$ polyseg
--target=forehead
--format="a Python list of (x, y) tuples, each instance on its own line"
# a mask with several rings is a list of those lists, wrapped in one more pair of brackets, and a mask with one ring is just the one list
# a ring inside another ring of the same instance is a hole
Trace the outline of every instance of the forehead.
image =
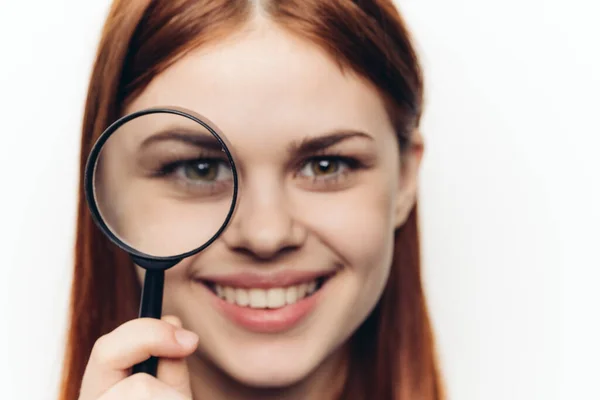
[(132, 102), (127, 112), (155, 106), (175, 106), (187, 108), (206, 116), (218, 126), (229, 139), (236, 140), (250, 136), (255, 140), (294, 139), (337, 129), (351, 129), (364, 131), (377, 135), (393, 131), (382, 100), (378, 93), (371, 85), (348, 70), (343, 72), (325, 52), (315, 45), (272, 25), (250, 27), (225, 39), (197, 49), (189, 53), (155, 78), (141, 95)]

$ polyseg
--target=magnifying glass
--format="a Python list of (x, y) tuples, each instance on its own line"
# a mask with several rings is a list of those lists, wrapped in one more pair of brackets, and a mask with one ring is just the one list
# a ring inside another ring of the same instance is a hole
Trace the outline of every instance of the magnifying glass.
[[(87, 160), (84, 179), (85, 195), (94, 221), (108, 238), (131, 256), (133, 262), (146, 270), (138, 317), (161, 318), (164, 281), (164, 271), (206, 248), (219, 237), (229, 223), (236, 205), (238, 189), (238, 178), (233, 157), (218, 129), (202, 116), (182, 108), (153, 108), (136, 112), (122, 117), (107, 128), (95, 143)], [(133, 367), (132, 373), (145, 372), (155, 377), (159, 358), (153, 357)]]

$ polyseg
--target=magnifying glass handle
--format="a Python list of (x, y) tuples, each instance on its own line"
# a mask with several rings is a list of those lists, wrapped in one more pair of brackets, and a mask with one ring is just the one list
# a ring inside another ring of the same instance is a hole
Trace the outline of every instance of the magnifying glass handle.
[[(139, 318), (153, 318), (160, 319), (162, 312), (162, 306), (164, 283), (164, 270), (146, 270), (145, 274), (144, 285), (142, 290), (141, 303), (139, 313)], [(132, 370), (132, 374), (143, 372), (155, 377), (157, 372), (158, 361), (157, 357), (152, 356), (148, 359), (134, 366)]]

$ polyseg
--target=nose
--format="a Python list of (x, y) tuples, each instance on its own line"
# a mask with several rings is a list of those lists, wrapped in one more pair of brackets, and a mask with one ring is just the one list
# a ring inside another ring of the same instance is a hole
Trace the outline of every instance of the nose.
[(263, 182), (262, 184), (248, 185), (240, 189), (236, 210), (228, 227), (222, 235), (222, 239), (228, 247), (234, 251), (246, 253), (258, 259), (269, 259), (277, 256), (278, 254), (300, 248), (306, 240), (307, 232), (304, 226), (294, 218), (288, 196), (283, 188), (276, 184), (267, 185)]

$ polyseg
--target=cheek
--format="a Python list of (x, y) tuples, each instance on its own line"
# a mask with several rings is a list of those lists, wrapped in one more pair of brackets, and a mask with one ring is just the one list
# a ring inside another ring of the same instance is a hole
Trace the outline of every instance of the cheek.
[(345, 264), (337, 281), (333, 280), (331, 293), (335, 293), (335, 300), (328, 303), (323, 310), (321, 327), (329, 333), (318, 333), (324, 337), (335, 337), (335, 343), (339, 344), (348, 338), (352, 333), (365, 319), (375, 306), (383, 293), (390, 272), (394, 242), (394, 206), (397, 192), (385, 175), (381, 179), (372, 181), (369, 185), (360, 186), (335, 194), (329, 193), (319, 198), (314, 195), (305, 197), (302, 207), (298, 204), (296, 210), (302, 210), (302, 220), (309, 230)]
[(222, 226), (230, 209), (231, 201), (229, 197), (216, 201), (205, 201), (194, 199), (177, 199), (173, 194), (165, 193), (166, 189), (158, 185), (153, 186), (146, 182), (137, 181), (132, 184), (120, 186), (122, 190), (118, 191), (119, 196), (113, 196), (110, 204), (114, 206), (111, 212), (111, 226), (122, 239), (137, 250), (150, 254), (160, 256), (172, 256), (188, 252), (205, 244)]
[(186, 312), (190, 307), (190, 300), (194, 294), (193, 284), (189, 273), (190, 265), (196, 257), (191, 257), (183, 260), (175, 266), (169, 269), (165, 273), (165, 281), (163, 303), (163, 315), (173, 314), (185, 318)]
[(362, 274), (374, 272), (375, 267), (385, 264), (392, 250), (394, 226), (394, 210), (395, 192), (392, 185), (387, 184), (384, 176), (366, 185), (358, 186), (349, 190), (323, 195), (307, 195), (297, 207), (304, 223), (310, 231), (316, 235), (343, 258), (355, 272)]

